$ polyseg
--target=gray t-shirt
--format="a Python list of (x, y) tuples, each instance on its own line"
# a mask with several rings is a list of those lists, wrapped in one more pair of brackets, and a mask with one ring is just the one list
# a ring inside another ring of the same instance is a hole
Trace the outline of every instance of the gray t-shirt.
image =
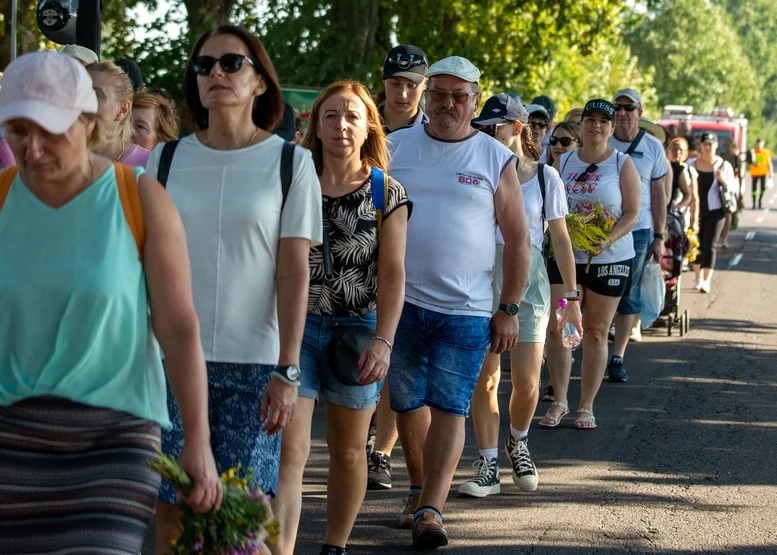
[(406, 300), (412, 304), (445, 314), (491, 317), (492, 312), (492, 275), (494, 270), (496, 221), (494, 197), (502, 174), (507, 165), (515, 162), (515, 156), (508, 148), (486, 134), (476, 131), (461, 141), (444, 141), (429, 136), (426, 125), (396, 131), (390, 135), (389, 144), (392, 152), (389, 173), (404, 185), (409, 199), (413, 202), (414, 214), (408, 223), (406, 261)]
[[(667, 160), (663, 145), (651, 135), (645, 133), (631, 156), (641, 179), (641, 191), (640, 212), (639, 219), (633, 230), (649, 229), (653, 227), (653, 220), (651, 210), (651, 181), (666, 176), (667, 172)], [(613, 135), (608, 142), (609, 146), (622, 152), (626, 152), (631, 145), (631, 141), (620, 141)]]

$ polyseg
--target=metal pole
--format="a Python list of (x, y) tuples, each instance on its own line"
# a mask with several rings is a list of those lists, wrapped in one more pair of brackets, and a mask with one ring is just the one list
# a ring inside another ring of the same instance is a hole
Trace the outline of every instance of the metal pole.
[(76, 25), (76, 44), (92, 49), (99, 57), (101, 48), (101, 4), (100, 0), (80, 0)]
[(17, 0), (11, 0), (11, 31), (10, 40), (11, 46), (10, 61), (14, 61), (16, 59), (17, 51)]

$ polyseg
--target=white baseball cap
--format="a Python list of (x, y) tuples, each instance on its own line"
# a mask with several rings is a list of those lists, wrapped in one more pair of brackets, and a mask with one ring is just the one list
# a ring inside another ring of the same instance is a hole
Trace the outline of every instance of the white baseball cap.
[(641, 105), (641, 97), (638, 91), (632, 88), (625, 88), (617, 91), (613, 98), (613, 102), (621, 97), (625, 97), (631, 100), (637, 104)]
[(439, 61), (431, 65), (428, 69), (427, 76), (430, 77), (438, 75), (451, 75), (472, 83), (478, 83), (481, 73), (479, 69), (467, 59), (459, 56), (450, 56)]
[(7, 66), (0, 83), (0, 124), (19, 118), (31, 120), (50, 133), (58, 135), (68, 130), (82, 113), (95, 114), (98, 110), (98, 103), (91, 78), (85, 68), (75, 59), (63, 54), (54, 52), (35, 52), (23, 55)]
[(99, 56), (92, 50), (83, 46), (70, 44), (72, 45), (67, 45), (62, 48), (61, 53), (68, 55), (82, 62), (87, 65), (99, 62)]

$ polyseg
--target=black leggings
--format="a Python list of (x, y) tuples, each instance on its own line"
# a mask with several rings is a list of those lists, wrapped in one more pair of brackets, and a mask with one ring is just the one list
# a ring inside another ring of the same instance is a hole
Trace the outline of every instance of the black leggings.
[(717, 209), (702, 214), (700, 217), (700, 253), (696, 262), (703, 268), (710, 268), (714, 269), (717, 255), (717, 245), (720, 239), (726, 218), (726, 215), (722, 209)]
[[(752, 186), (753, 208), (760, 208), (762, 200), (766, 190), (766, 176), (753, 176), (752, 179)], [(759, 190), (759, 181), (760, 183), (760, 193)], [(756, 205), (756, 197), (758, 201)]]

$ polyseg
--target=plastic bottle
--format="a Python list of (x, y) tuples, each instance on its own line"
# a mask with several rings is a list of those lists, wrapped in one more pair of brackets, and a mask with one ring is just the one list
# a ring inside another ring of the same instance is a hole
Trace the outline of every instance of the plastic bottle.
[[(562, 345), (567, 348), (574, 349), (580, 344), (582, 339), (575, 326), (571, 323), (567, 323), (563, 326), (562, 333)], [(558, 301), (556, 313), (557, 321), (561, 321), (564, 310), (568, 304), (567, 300), (562, 298)]]

